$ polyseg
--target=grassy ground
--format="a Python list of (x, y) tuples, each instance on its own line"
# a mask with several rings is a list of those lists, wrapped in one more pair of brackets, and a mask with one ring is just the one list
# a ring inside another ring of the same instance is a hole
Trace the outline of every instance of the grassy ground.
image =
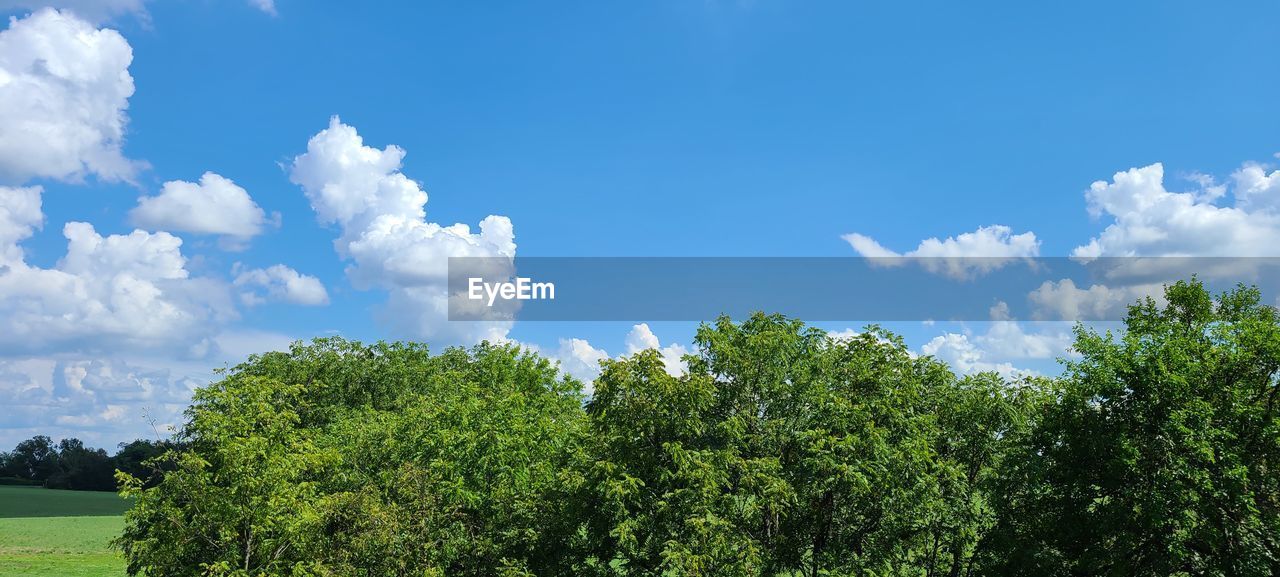
[(45, 489), (38, 487), (0, 486), (0, 518), (29, 517), (109, 516), (120, 516), (130, 505), (114, 493), (90, 491), (69, 491)]
[(123, 525), (122, 514), (129, 504), (112, 493), (60, 491), (39, 488), (0, 486), (0, 577), (120, 577), (124, 575), (124, 560), (107, 546), (108, 541), (118, 535)]

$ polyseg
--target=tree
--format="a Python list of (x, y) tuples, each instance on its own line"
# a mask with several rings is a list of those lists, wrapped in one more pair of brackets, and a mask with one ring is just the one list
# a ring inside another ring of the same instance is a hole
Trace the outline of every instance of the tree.
[(24, 479), (40, 482), (44, 482), (58, 471), (58, 458), (56, 448), (49, 437), (42, 435), (20, 442), (9, 456), (7, 467), (14, 476)]
[(1164, 307), (1149, 299), (1130, 308), (1122, 336), (1077, 328), (1075, 347), (1081, 358), (1067, 364), (1067, 374), (1052, 388), (1051, 399), (1003, 473), (1002, 488), (998, 493), (1000, 519), (989, 558), (990, 573), (1000, 575), (1213, 575), (1258, 576), (1280, 574), (1280, 478), (1275, 469), (1280, 460), (1280, 427), (1276, 422), (1280, 352), (1280, 325), (1274, 308), (1261, 304), (1258, 291), (1242, 287), (1214, 298), (1194, 280), (1167, 286)]
[[(686, 370), (673, 376), (656, 350), (605, 361), (592, 398), (584, 408), (580, 385), (544, 358), (510, 345), (487, 344), (430, 355), (424, 345), (320, 340), (252, 358), (198, 392), (176, 443), (159, 457), (142, 458), (159, 446), (128, 445), (116, 457), (125, 494), (137, 498), (120, 541), (131, 574), (236, 576), (279, 575), (815, 576), (1263, 576), (1280, 574), (1280, 424), (1280, 317), (1253, 289), (1241, 288), (1213, 298), (1195, 281), (1168, 286), (1162, 306), (1149, 299), (1131, 307), (1123, 334), (1076, 329), (1075, 352), (1062, 377), (1007, 379), (993, 373), (958, 377), (938, 359), (912, 354), (901, 338), (875, 327), (842, 339), (782, 316), (757, 314), (737, 324), (726, 317), (699, 328)], [(7, 460), (29, 474), (50, 457), (96, 454), (69, 440), (56, 451), (46, 437), (23, 443)], [(163, 473), (148, 480), (125, 469), (128, 461)]]
[(297, 428), (306, 405), (301, 386), (261, 377), (231, 378), (197, 393), (183, 437), (191, 441), (191, 448), (166, 454), (169, 471), (156, 487), (145, 488), (142, 479), (118, 472), (124, 495), (137, 498), (137, 503), (126, 515), (126, 529), (119, 542), (127, 558), (129, 574), (186, 574), (196, 572), (215, 575), (316, 574), (317, 563), (306, 559), (320, 524), (318, 478), (338, 459), (334, 453), (318, 446), (313, 433)]
[(169, 450), (179, 448), (169, 441), (154, 441), (140, 439), (127, 443), (119, 443), (117, 453), (112, 457), (116, 469), (142, 481), (143, 485), (149, 487), (159, 482), (160, 477), (164, 471), (158, 459)]
[(6, 451), (0, 451), (0, 477), (16, 478), (20, 478), (21, 471), (14, 454)]
[(55, 471), (46, 479), (46, 487), (60, 489), (102, 491), (113, 491), (117, 489), (114, 479), (114, 463), (104, 450), (87, 448), (79, 439), (70, 438), (61, 440), (58, 445), (56, 460), (57, 465)]
[(289, 352), (255, 356), (197, 394), (178, 440), (183, 446), (161, 458), (168, 470), (157, 485), (147, 488), (139, 478), (121, 473), (126, 495), (137, 497), (120, 541), (131, 574), (278, 575), (487, 575), (555, 572), (567, 549), (556, 531), (564, 501), (556, 492), (577, 446), (582, 412), (579, 383), (559, 377), (554, 364), (512, 346), (481, 345), (469, 350), (453, 349), (432, 357), (422, 345), (380, 343), (370, 346), (340, 339), (320, 339), (308, 345), (295, 344)]
[(991, 495), (999, 486), (1000, 472), (1010, 466), (1008, 459), (1016, 457), (1017, 444), (1026, 434), (1046, 399), (1043, 394), (1052, 381), (1048, 379), (1025, 377), (1011, 383), (993, 372), (963, 377), (955, 387), (935, 392), (937, 402), (930, 410), (938, 420), (938, 438), (936, 445), (944, 470), (939, 476), (945, 507), (940, 510), (945, 513), (929, 520), (931, 548), (927, 575), (971, 576), (981, 568), (979, 562), (990, 543), (991, 530), (999, 518)]
[(623, 360), (606, 362), (588, 409), (591, 425), (586, 491), (589, 566), (601, 573), (635, 575), (943, 575), (969, 566), (979, 538), (993, 521), (984, 497), (985, 483), (1003, 452), (1007, 432), (1025, 421), (1020, 392), (1007, 390), (994, 374), (960, 381), (937, 360), (912, 356), (900, 339), (875, 327), (851, 339), (838, 339), (779, 316), (756, 315), (738, 325), (725, 318), (700, 329), (686, 375), (669, 376), (656, 352), (646, 351)]

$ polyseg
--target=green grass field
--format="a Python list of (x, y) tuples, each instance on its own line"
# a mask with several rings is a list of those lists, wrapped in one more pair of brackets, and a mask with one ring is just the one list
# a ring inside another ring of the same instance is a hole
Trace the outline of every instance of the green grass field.
[(49, 490), (44, 488), (0, 486), (0, 577), (119, 577), (125, 575), (123, 558), (108, 547), (108, 541), (118, 535), (123, 526), (122, 514), (129, 504), (112, 493)]

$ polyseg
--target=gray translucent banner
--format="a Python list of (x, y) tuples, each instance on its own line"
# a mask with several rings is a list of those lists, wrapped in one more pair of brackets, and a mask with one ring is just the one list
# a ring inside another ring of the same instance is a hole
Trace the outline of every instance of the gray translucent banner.
[(460, 321), (704, 321), (725, 313), (737, 319), (758, 311), (783, 314), (810, 321), (978, 321), (1010, 319), (1052, 321), (1123, 320), (1131, 303), (1148, 296), (1161, 301), (1164, 285), (1195, 276), (1216, 293), (1243, 284), (1259, 288), (1264, 304), (1275, 305), (1280, 279), (1280, 258), (1199, 258), (1183, 257), (1078, 259), (1062, 257), (1024, 258), (678, 257), (457, 257), (448, 259), (449, 319)]

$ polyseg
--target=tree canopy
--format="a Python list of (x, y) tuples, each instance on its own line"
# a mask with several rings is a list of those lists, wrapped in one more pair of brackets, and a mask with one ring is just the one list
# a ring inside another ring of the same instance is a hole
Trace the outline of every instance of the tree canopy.
[(1124, 331), (1112, 335), (1078, 327), (1074, 351), (1061, 377), (1007, 379), (993, 373), (959, 376), (935, 358), (912, 354), (899, 337), (874, 326), (851, 338), (836, 338), (793, 319), (760, 314), (736, 323), (726, 317), (700, 327), (684, 373), (670, 375), (656, 350), (604, 362), (590, 399), (549, 360), (514, 345), (484, 344), (432, 354), (421, 343), (363, 344), (331, 337), (250, 358), (198, 392), (174, 447), (153, 462), (166, 473), (149, 484), (126, 471), (119, 474), (124, 493), (137, 499), (119, 543), (134, 575), (560, 575), (661, 576), (1280, 575), (1280, 479), (1271, 468), (1280, 451), (1276, 372), (1280, 365), (1280, 321), (1252, 288), (1213, 297), (1196, 281), (1169, 286), (1164, 306), (1150, 300), (1132, 306)]
[(88, 447), (78, 438), (67, 438), (55, 443), (47, 436), (38, 435), (20, 443), (10, 452), (0, 452), (0, 483), (39, 485), (56, 489), (99, 491), (115, 491), (118, 487), (113, 474), (118, 470), (123, 470), (147, 483), (154, 483), (158, 478), (157, 471), (148, 464), (150, 460), (166, 451), (171, 444), (164, 441), (137, 440), (120, 446), (115, 456), (109, 456), (105, 450)]

